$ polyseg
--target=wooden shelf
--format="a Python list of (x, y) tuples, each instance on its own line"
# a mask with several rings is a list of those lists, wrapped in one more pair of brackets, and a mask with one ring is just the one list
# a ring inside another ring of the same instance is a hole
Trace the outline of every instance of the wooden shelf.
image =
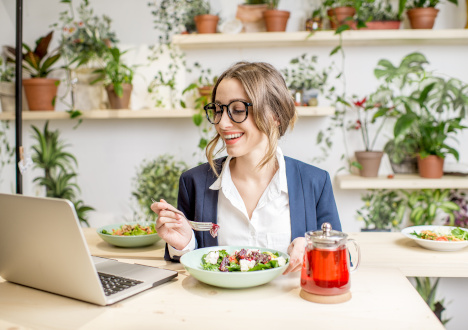
[[(339, 41), (339, 36), (335, 35), (335, 31), (318, 31), (313, 33), (303, 31), (299, 32), (268, 32), (254, 33), (224, 34), (220, 33), (212, 34), (195, 34), (177, 35), (173, 37), (173, 43), (177, 45), (182, 49), (235, 48), (283, 47), (318, 46), (336, 46)], [(450, 45), (468, 44), (468, 29), (421, 30), (405, 29), (397, 30), (375, 30), (345, 31), (342, 34), (344, 45), (362, 46), (373, 45), (403, 45), (407, 44), (416, 46), (425, 44)]]
[[(140, 119), (163, 118), (190, 118), (197, 112), (193, 109), (163, 109), (141, 110), (99, 110), (83, 111), (82, 119)], [(22, 116), (23, 120), (63, 120), (70, 119), (70, 115), (66, 112), (62, 111), (23, 111)], [(299, 116), (307, 117), (308, 116), (324, 116), (333, 115), (334, 111), (334, 107), (297, 107)], [(8, 112), (6, 113), (0, 113), (0, 120), (15, 120), (15, 114)]]
[(335, 178), (335, 182), (338, 188), (343, 189), (406, 189), (410, 190), (415, 189), (447, 189), (468, 189), (468, 177), (456, 176), (450, 176), (446, 175), (439, 179), (432, 179), (422, 178), (418, 175), (400, 174), (401, 175), (396, 175), (392, 178), (387, 178), (386, 176), (382, 176), (374, 178), (368, 178), (355, 175), (337, 175)]

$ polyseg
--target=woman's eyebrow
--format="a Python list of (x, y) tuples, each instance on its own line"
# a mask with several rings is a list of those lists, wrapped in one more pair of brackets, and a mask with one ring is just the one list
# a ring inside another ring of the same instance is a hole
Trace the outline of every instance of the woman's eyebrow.
[[(226, 104), (228, 104), (235, 101), (243, 101), (248, 103), (252, 102), (244, 98), (232, 98), (234, 99), (230, 99)], [(222, 102), (218, 100), (216, 100), (213, 102), (220, 104), (222, 104)]]

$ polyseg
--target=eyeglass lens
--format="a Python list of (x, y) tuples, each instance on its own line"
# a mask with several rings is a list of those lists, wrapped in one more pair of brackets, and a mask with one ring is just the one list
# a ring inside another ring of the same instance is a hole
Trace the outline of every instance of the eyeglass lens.
[(207, 104), (205, 107), (206, 113), (208, 118), (211, 123), (216, 124), (220, 122), (223, 112), (223, 107), (227, 107), (229, 117), (236, 123), (241, 123), (246, 119), (247, 115), (247, 110), (248, 104), (241, 101), (235, 101), (225, 106), (214, 103)]

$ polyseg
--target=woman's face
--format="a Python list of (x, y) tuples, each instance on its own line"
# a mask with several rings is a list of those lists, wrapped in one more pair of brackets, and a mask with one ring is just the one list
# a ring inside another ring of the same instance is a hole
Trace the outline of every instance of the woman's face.
[[(268, 143), (267, 135), (260, 131), (254, 121), (251, 111), (252, 107), (248, 107), (250, 112), (246, 120), (241, 123), (234, 123), (229, 117), (225, 108), (219, 123), (215, 125), (217, 131), (225, 142), (227, 152), (230, 156), (238, 158), (244, 156), (258, 158), (263, 158), (267, 149)], [(239, 100), (251, 102), (239, 80), (235, 79), (223, 79), (219, 84), (217, 88), (215, 102), (221, 104), (226, 105), (235, 100)]]

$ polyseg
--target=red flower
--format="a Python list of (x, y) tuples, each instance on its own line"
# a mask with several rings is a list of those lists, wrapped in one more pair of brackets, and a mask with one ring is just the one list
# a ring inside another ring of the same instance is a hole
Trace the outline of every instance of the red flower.
[(361, 127), (361, 121), (359, 120), (357, 120), (355, 126), (353, 127), (357, 130), (359, 130)]
[(363, 107), (367, 100), (367, 97), (365, 97), (360, 101), (353, 102), (354, 105), (358, 107)]

